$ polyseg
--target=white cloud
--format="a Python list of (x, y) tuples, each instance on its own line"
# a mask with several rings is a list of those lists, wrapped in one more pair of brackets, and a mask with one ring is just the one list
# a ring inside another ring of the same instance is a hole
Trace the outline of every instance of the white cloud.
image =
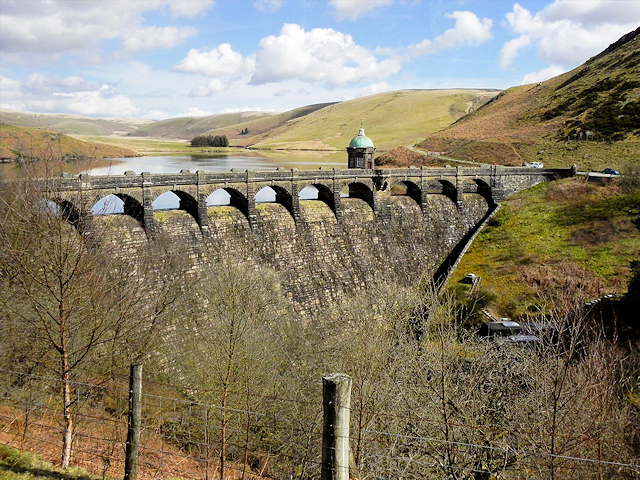
[(200, 85), (193, 88), (188, 96), (195, 97), (204, 97), (211, 96), (212, 94), (221, 92), (227, 90), (230, 84), (225, 83), (218, 79), (213, 79), (205, 85)]
[(540, 13), (540, 17), (546, 22), (552, 22), (562, 20), (570, 19), (584, 26), (595, 25), (599, 25), (603, 23), (612, 24), (620, 24), (637, 23), (637, 20), (640, 16), (640, 3), (633, 0), (582, 0), (578, 1), (562, 0), (556, 0), (551, 4), (544, 8)]
[[(76, 53), (83, 52), (88, 56), (106, 40), (119, 39), (129, 49), (170, 48), (196, 33), (195, 29), (188, 27), (181, 28), (171, 27), (152, 27), (142, 28), (145, 13), (168, 8), (174, 16), (192, 16), (203, 12), (215, 4), (212, 0), (120, 0), (98, 1), (42, 0), (3, 0), (0, 16), (0, 49), (6, 53), (29, 53), (29, 57), (22, 59), (27, 62), (32, 56), (57, 54), (72, 52)], [(143, 37), (148, 34), (154, 38), (148, 40)]]
[(254, 7), (258, 10), (264, 12), (274, 12), (278, 10), (282, 7), (282, 0), (258, 0), (254, 3)]
[(106, 88), (101, 87), (98, 91), (82, 91), (71, 93), (54, 93), (53, 97), (62, 97), (63, 101), (61, 103), (68, 112), (83, 115), (100, 115), (124, 117), (138, 115), (140, 111), (129, 98), (120, 94), (113, 94)]
[(379, 83), (371, 84), (361, 89), (356, 90), (354, 93), (355, 98), (371, 95), (379, 93), (386, 92), (394, 90), (394, 88), (386, 82), (381, 82)]
[(2, 93), (2, 99), (13, 99), (22, 97), (22, 94), (20, 90), (20, 82), (11, 79), (0, 75), (0, 90)]
[(221, 113), (232, 113), (253, 112), (276, 112), (273, 110), (265, 109), (258, 107), (242, 107), (238, 108), (227, 108), (221, 111)]
[(598, 53), (625, 34), (635, 29), (640, 21), (640, 2), (623, 0), (557, 0), (535, 14), (516, 3), (506, 17), (509, 26), (519, 36), (505, 44), (500, 55), (500, 64), (504, 69), (517, 57), (519, 48), (527, 44), (534, 44), (537, 48), (539, 59), (546, 63), (571, 68)]
[(531, 44), (531, 36), (527, 34), (521, 36), (511, 40), (506, 43), (501, 50), (499, 56), (499, 62), (500, 68), (504, 69), (511, 65), (511, 64), (518, 54), (519, 50)]
[(214, 0), (171, 0), (170, 2), (166, 2), (170, 5), (171, 12), (174, 17), (193, 17), (201, 14), (208, 10), (214, 6)]
[(492, 20), (488, 18), (479, 19), (473, 12), (467, 11), (457, 11), (445, 15), (448, 18), (455, 19), (455, 24), (453, 28), (447, 30), (441, 35), (432, 40), (426, 39), (420, 43), (409, 47), (409, 52), (413, 55), (417, 55), (432, 54), (444, 50), (460, 46), (477, 46), (492, 38), (491, 30), (492, 26)]
[(83, 115), (129, 116), (139, 115), (141, 111), (129, 98), (117, 92), (113, 86), (92, 82), (88, 82), (79, 76), (59, 77), (49, 77), (37, 73), (30, 76), (22, 82), (2, 77), (0, 87), (2, 91), (3, 108), (9, 108), (7, 104), (19, 105), (21, 110), (42, 112), (71, 113)]
[(42, 94), (49, 95), (53, 93), (67, 93), (82, 90), (87, 91), (100, 89), (104, 85), (94, 82), (88, 82), (79, 76), (59, 77), (48, 77), (38, 73), (34, 73), (27, 78), (21, 85), (21, 90), (27, 95), (38, 95)]
[(19, 82), (3, 76), (0, 76), (0, 91), (3, 93), (0, 96), (0, 108), (19, 111), (24, 109), (23, 94), (20, 88), (21, 84)]
[(162, 120), (170, 118), (172, 118), (172, 116), (165, 112), (161, 110), (149, 110), (144, 113), (141, 117), (142, 118), (153, 120)]
[(189, 37), (194, 36), (197, 32), (196, 28), (190, 27), (179, 28), (173, 27), (149, 27), (136, 30), (123, 39), (123, 44), (129, 51), (143, 51), (152, 50), (158, 48), (170, 48), (180, 44)]
[(357, 20), (364, 15), (377, 8), (393, 4), (393, 0), (329, 0), (329, 4), (334, 8), (334, 14), (337, 20), (340, 21), (347, 19), (353, 21)]
[(193, 117), (206, 116), (213, 115), (213, 112), (202, 110), (197, 107), (190, 107), (188, 111), (183, 113), (177, 114), (176, 117)]
[(541, 70), (537, 72), (533, 72), (526, 74), (523, 78), (521, 82), (522, 85), (544, 81), (559, 75), (567, 71), (561, 67), (553, 65), (549, 67)]
[(252, 57), (243, 58), (241, 54), (233, 50), (230, 44), (225, 43), (207, 52), (196, 49), (191, 49), (183, 60), (174, 66), (174, 70), (186, 73), (196, 73), (211, 77), (215, 77), (225, 75), (235, 75), (248, 73), (252, 71), (254, 67), (254, 61)]
[(400, 61), (396, 59), (379, 60), (368, 50), (355, 44), (352, 37), (329, 28), (323, 29), (317, 28), (307, 32), (297, 24), (285, 24), (277, 37), (272, 35), (262, 39), (260, 43), (261, 48), (256, 55), (255, 72), (250, 83), (256, 85), (292, 79), (297, 79), (308, 83), (323, 82), (332, 87), (385, 78), (400, 70)]

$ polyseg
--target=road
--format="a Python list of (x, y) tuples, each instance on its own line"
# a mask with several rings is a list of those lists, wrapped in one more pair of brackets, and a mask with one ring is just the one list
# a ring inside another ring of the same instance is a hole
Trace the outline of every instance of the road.
[(412, 144), (406, 146), (410, 150), (423, 155), (427, 155), (441, 160), (454, 162), (463, 164), (476, 165), (474, 166), (488, 165), (472, 161), (463, 160), (445, 156), (438, 154), (435, 152), (426, 151), (419, 148), (415, 146), (425, 139), (423, 138), (417, 140)]

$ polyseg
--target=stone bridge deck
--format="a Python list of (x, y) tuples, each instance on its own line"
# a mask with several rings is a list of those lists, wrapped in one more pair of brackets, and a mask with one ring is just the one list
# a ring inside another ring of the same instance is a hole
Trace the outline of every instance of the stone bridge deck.
[[(56, 203), (67, 220), (92, 239), (112, 246), (114, 254), (133, 261), (146, 256), (155, 247), (180, 259), (180, 267), (190, 272), (220, 268), (221, 261), (232, 259), (248, 265), (267, 266), (275, 270), (282, 282), (283, 290), (297, 311), (312, 316), (360, 293), (370, 294), (375, 285), (408, 286), (417, 284), (427, 277), (438, 287), (443, 285), (465, 248), (504, 198), (539, 183), (574, 175), (575, 169), (545, 169), (493, 166), (475, 167), (384, 169), (366, 170), (346, 169), (250, 171), (216, 173), (183, 171), (175, 174), (129, 174), (114, 176), (72, 176), (37, 180), (26, 187), (40, 189), (43, 195)], [(111, 194), (124, 201), (124, 215), (91, 215), (96, 203)], [(179, 208), (158, 212), (153, 210), (153, 201), (166, 192), (173, 192), (180, 200)], [(221, 189), (230, 195), (229, 206), (207, 206), (208, 196)], [(256, 194), (267, 186), (276, 192), (275, 203), (256, 203)], [(318, 200), (301, 200), (300, 194), (308, 185), (318, 189)]]
[(363, 199), (377, 216), (384, 216), (392, 192), (400, 191), (414, 200), (425, 214), (430, 208), (429, 201), (430, 195), (443, 195), (450, 198), (453, 203), (460, 206), (464, 200), (463, 194), (474, 193), (482, 195), (490, 205), (495, 205), (510, 195), (542, 182), (575, 175), (575, 169), (543, 169), (520, 167), (495, 166), (358, 170), (354, 169), (323, 169), (311, 171), (287, 170), (266, 171), (192, 172), (184, 170), (176, 174), (156, 174), (127, 172), (123, 175), (105, 176), (82, 175), (60, 178), (48, 186), (56, 196), (55, 200), (71, 219), (80, 223), (90, 217), (92, 206), (104, 196), (115, 195), (124, 202), (124, 213), (136, 219), (150, 235), (155, 229), (152, 202), (168, 191), (175, 193), (180, 199), (180, 209), (190, 213), (206, 237), (209, 233), (209, 222), (207, 216), (207, 199), (214, 191), (222, 189), (230, 195), (230, 205), (243, 213), (252, 229), (257, 227), (255, 194), (264, 188), (270, 186), (276, 193), (276, 201), (287, 209), (297, 224), (300, 220), (300, 192), (309, 185), (318, 189), (318, 200), (325, 202), (340, 222), (342, 214), (342, 199), (347, 187), (349, 197)]

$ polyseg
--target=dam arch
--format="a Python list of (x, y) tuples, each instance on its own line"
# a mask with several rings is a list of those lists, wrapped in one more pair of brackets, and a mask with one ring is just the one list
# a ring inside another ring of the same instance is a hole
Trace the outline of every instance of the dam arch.
[[(103, 239), (121, 247), (123, 254), (145, 250), (138, 247), (160, 235), (169, 249), (174, 249), (190, 271), (211, 268), (223, 256), (241, 258), (251, 264), (271, 266), (280, 273), (283, 287), (297, 310), (311, 314), (322, 306), (334, 305), (353, 293), (366, 290), (369, 285), (383, 277), (400, 285), (411, 281), (417, 273), (442, 277), (452, 268), (454, 258), (503, 199), (538, 183), (573, 175), (576, 169), (542, 169), (492, 166), (467, 168), (444, 168), (298, 171), (294, 169), (265, 172), (205, 172), (153, 175), (149, 174), (96, 177), (82, 175), (43, 182), (43, 196), (67, 202), (70, 222), (78, 224), (79, 217), (85, 229), (100, 228), (90, 238)], [(86, 221), (91, 214), (90, 199), (99, 199), (112, 194), (123, 201), (123, 215), (115, 215), (113, 221), (102, 218), (95, 222)], [(154, 215), (153, 200), (168, 191), (181, 193), (184, 211)], [(255, 194), (267, 185), (280, 194), (279, 205), (256, 209)], [(304, 204), (302, 217), (300, 192), (309, 184), (318, 190), (317, 204)], [(207, 206), (208, 196), (222, 189), (229, 197), (227, 206)], [(393, 185), (404, 185), (406, 198), (392, 196)], [(349, 196), (363, 201), (351, 202), (340, 197), (342, 187), (349, 189)], [(197, 226), (193, 220), (195, 212), (200, 222)]]

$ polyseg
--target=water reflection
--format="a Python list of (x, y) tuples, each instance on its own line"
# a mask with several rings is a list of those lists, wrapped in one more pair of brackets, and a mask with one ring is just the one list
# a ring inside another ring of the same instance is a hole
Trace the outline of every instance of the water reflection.
[(280, 151), (250, 152), (246, 151), (233, 155), (219, 155), (213, 154), (209, 156), (171, 155), (93, 159), (69, 162), (42, 163), (38, 162), (24, 166), (14, 163), (0, 164), (0, 178), (5, 179), (27, 177), (59, 176), (64, 172), (74, 175), (82, 173), (93, 175), (122, 175), (125, 171), (157, 173), (177, 173), (182, 170), (215, 172), (228, 171), (232, 169), (269, 171), (281, 167), (286, 169), (313, 170), (323, 167), (332, 168), (347, 168), (347, 160), (345, 152), (292, 152)]
[(262, 156), (236, 155), (213, 155), (209, 157), (195, 156), (176, 156), (170, 155), (162, 156), (104, 159), (109, 164), (89, 168), (84, 172), (93, 175), (122, 175), (126, 171), (132, 171), (136, 173), (148, 172), (156, 174), (167, 173), (177, 173), (184, 169), (194, 172), (200, 170), (211, 172), (229, 171), (233, 169), (266, 171), (278, 168), (297, 168), (301, 170), (313, 170), (321, 167), (338, 168), (346, 168), (346, 159), (343, 153), (336, 155), (314, 156), (279, 156), (271, 158)]
[[(139, 174), (146, 172), (157, 174), (166, 173), (177, 173), (181, 170), (215, 172), (229, 171), (233, 169), (242, 170), (270, 171), (278, 168), (306, 170), (315, 170), (321, 167), (332, 168), (347, 168), (347, 160), (345, 152), (297, 152), (275, 151), (260, 155), (256, 153), (231, 155), (191, 156), (164, 155), (156, 156), (97, 159), (56, 164), (54, 170), (47, 165), (44, 171), (38, 162), (25, 169), (16, 163), (0, 165), (0, 178), (18, 178), (28, 176), (58, 176), (63, 172), (74, 174), (105, 175), (123, 175), (127, 170)], [(124, 212), (124, 201), (114, 195), (108, 195), (98, 201), (92, 208), (93, 214), (116, 214)], [(167, 192), (154, 201), (153, 206), (154, 210), (179, 209), (180, 199), (172, 192)], [(223, 188), (211, 193), (207, 200), (207, 206), (230, 205), (230, 195)], [(265, 187), (254, 197), (257, 203), (275, 202), (276, 192), (270, 187)], [(318, 189), (313, 186), (308, 186), (300, 192), (300, 200), (318, 199)]]

